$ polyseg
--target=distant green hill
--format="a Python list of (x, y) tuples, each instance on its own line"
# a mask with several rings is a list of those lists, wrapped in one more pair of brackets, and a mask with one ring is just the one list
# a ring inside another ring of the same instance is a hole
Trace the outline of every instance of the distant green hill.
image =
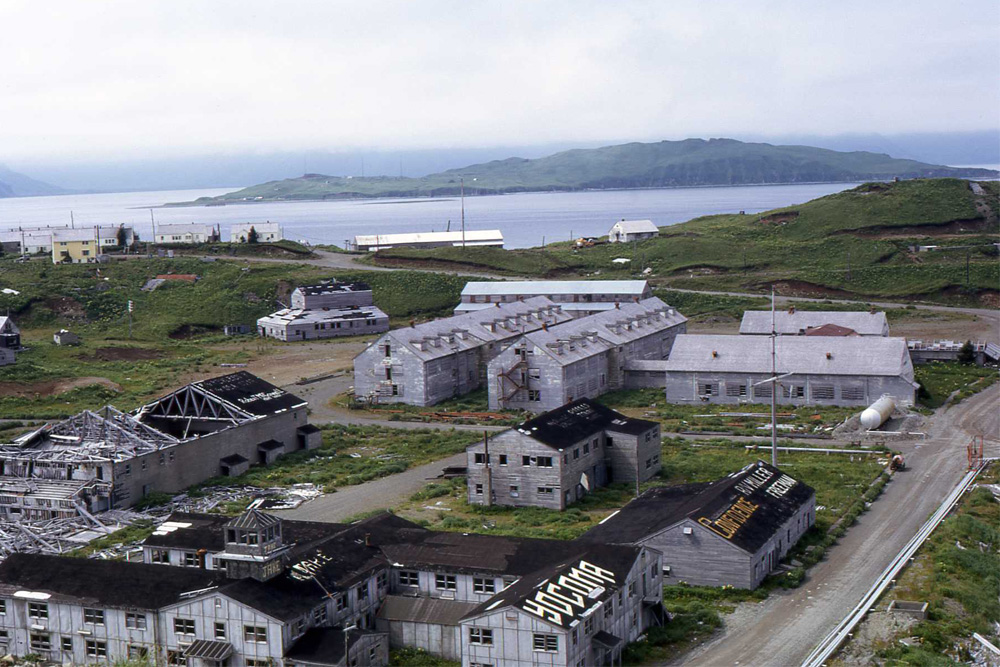
[(593, 149), (574, 149), (534, 160), (515, 158), (473, 165), (419, 178), (347, 177), (307, 174), (299, 178), (268, 182), (214, 198), (201, 198), (197, 204), (222, 203), (230, 201), (268, 201), (371, 197), (453, 196), (459, 193), (463, 178), (466, 194), (491, 194), (536, 191), (573, 191), (578, 190), (856, 181), (946, 177), (991, 178), (999, 175), (995, 170), (963, 169), (892, 158), (888, 155), (863, 152), (841, 152), (804, 146), (778, 146), (725, 139), (690, 139), (682, 141), (651, 143), (632, 143)]
[(581, 249), (566, 241), (539, 248), (508, 250), (493, 248), (392, 249), (379, 251), (372, 261), (382, 265), (469, 270), (544, 278), (594, 277), (604, 279), (647, 277), (657, 286), (710, 290), (756, 291), (775, 283), (784, 294), (930, 299), (1000, 307), (1000, 264), (995, 243), (1000, 240), (1000, 182), (971, 183), (961, 179), (922, 179), (891, 183), (875, 182), (800, 204), (757, 214), (712, 215), (661, 228), (659, 237), (633, 244), (601, 243)]

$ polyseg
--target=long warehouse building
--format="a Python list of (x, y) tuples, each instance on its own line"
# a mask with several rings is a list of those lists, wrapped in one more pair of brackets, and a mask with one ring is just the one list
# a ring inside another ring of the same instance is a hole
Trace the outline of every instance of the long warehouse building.
[(462, 292), (460, 304), (455, 309), (456, 315), (490, 307), (498, 303), (508, 303), (538, 296), (543, 296), (560, 305), (566, 312), (578, 317), (584, 317), (615, 308), (619, 305), (652, 297), (652, 292), (646, 280), (576, 280), (572, 281), (514, 281), (468, 282)]

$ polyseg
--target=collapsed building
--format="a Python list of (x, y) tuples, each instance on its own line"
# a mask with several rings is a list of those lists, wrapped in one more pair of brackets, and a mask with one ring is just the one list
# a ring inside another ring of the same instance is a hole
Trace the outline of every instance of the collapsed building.
[(686, 331), (686, 318), (657, 297), (630, 303), (615, 304), (611, 309), (574, 320), (557, 328), (530, 332), (517, 339), (491, 361), (488, 368), (490, 409), (518, 409), (534, 412), (549, 411), (580, 398), (593, 398), (607, 392), (633, 386), (629, 380), (634, 362), (665, 360), (669, 355), (675, 338)]
[(403, 403), (425, 407), (476, 390), (486, 382), (486, 367), (511, 341), (528, 332), (559, 326), (572, 319), (561, 307), (543, 296), (505, 304), (496, 304), (491, 308), (392, 330), (382, 336), (354, 359), (355, 395), (359, 398), (385, 403)]
[(144, 563), (77, 559), (17, 553), (0, 566), (0, 637), (9, 653), (35, 653), (54, 663), (75, 664), (143, 657), (158, 665), (300, 666), (386, 665), (389, 647), (410, 646), (465, 664), (573, 666), (612, 663), (620, 659), (624, 645), (637, 640), (652, 624), (662, 623), (662, 565), (659, 553), (646, 547), (452, 533), (431, 531), (387, 513), (349, 525), (289, 521), (251, 509), (235, 518), (193, 514), (172, 514), (144, 544)]
[(9, 521), (34, 521), (62, 518), (129, 507), (153, 492), (176, 493), (217, 475), (239, 475), (255, 463), (268, 464), (283, 453), (318, 447), (322, 436), (317, 428), (308, 423), (307, 404), (297, 397), (249, 373), (243, 371), (191, 383), (128, 414), (109, 406), (93, 411), (87, 410), (61, 421), (47, 424), (0, 447), (0, 518)]

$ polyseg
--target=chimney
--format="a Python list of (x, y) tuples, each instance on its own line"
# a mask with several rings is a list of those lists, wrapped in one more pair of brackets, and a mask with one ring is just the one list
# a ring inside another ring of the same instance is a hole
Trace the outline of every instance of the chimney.
[(832, 359), (832, 355), (833, 356), (831, 352), (827, 352), (826, 354), (826, 358), (829, 360)]
[(620, 309), (620, 304), (617, 300), (614, 305), (616, 309)]
[(712, 356), (713, 358), (717, 358), (719, 356), (717, 351), (715, 350), (712, 351)]
[(500, 308), (500, 304), (501, 303), (497, 302), (495, 303), (495, 307)]
[(791, 305), (788, 310), (788, 314), (790, 314), (790, 315), (795, 313), (795, 306), (793, 305)]
[(546, 322), (542, 322), (542, 329), (543, 331), (547, 331), (548, 329), (548, 323)]

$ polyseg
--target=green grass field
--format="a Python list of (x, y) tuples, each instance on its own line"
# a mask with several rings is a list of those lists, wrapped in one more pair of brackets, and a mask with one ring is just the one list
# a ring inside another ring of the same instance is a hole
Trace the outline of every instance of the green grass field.
[[(752, 215), (711, 215), (661, 229), (660, 237), (633, 244), (600, 244), (579, 249), (567, 241), (524, 250), (442, 248), (433, 250), (395, 249), (378, 252), (377, 263), (464, 267), (503, 274), (553, 278), (575, 276), (599, 279), (628, 278), (649, 267), (656, 286), (708, 290), (756, 290), (776, 282), (782, 294), (853, 296), (976, 303), (982, 294), (995, 295), (1000, 284), (1000, 265), (994, 243), (998, 238), (996, 226), (978, 215), (975, 197), (964, 180), (938, 179), (869, 184), (798, 205)], [(997, 215), (997, 196), (991, 191), (983, 200)], [(939, 252), (911, 252), (915, 245), (938, 245)], [(630, 259), (628, 264), (613, 264), (615, 258)], [(967, 254), (965, 249), (948, 250), (954, 246), (973, 246)]]

